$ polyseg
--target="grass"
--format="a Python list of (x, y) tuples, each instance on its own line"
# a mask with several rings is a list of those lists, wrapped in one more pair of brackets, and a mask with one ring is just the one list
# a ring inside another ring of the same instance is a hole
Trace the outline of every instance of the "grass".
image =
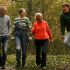
[[(67, 70), (68, 67), (69, 69), (70, 70), (69, 66), (70, 68), (70, 55), (69, 54), (65, 54), (63, 55), (47, 55), (47, 64), (46, 62), (47, 66), (47, 70), (64, 70), (65, 67), (65, 70)], [(14, 67), (16, 66), (16, 59), (15, 54), (11, 54), (13, 55), (8, 55), (7, 59), (7, 63), (6, 63), (8, 68), (9, 66), (11, 69), (22, 70), (43, 70), (40, 68), (41, 69), (37, 69), (37, 67), (35, 65), (35, 55), (27, 55), (26, 62), (26, 64), (24, 68), (22, 67), (18, 68)]]

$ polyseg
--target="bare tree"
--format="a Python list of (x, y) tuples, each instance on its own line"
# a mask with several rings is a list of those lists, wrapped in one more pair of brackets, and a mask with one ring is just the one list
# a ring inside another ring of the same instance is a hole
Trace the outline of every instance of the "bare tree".
[(32, 11), (32, 0), (28, 0), (28, 16), (31, 21)]

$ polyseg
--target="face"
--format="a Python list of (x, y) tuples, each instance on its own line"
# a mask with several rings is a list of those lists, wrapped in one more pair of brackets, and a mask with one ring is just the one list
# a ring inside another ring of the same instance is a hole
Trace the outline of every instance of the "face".
[(36, 19), (37, 21), (41, 22), (42, 20), (42, 16), (38, 15), (37, 14)]
[(69, 7), (65, 6), (63, 6), (63, 11), (64, 13), (68, 13), (69, 11)]
[(24, 17), (25, 16), (25, 12), (23, 10), (19, 15), (20, 17)]

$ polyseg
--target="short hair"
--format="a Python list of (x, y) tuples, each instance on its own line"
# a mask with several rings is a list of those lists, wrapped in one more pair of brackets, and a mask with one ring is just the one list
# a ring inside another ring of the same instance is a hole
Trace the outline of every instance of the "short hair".
[(26, 14), (26, 10), (24, 8), (20, 8), (18, 11), (19, 14), (23, 12)]
[(6, 6), (0, 6), (0, 16), (4, 16), (6, 13)]
[(42, 18), (42, 13), (36, 13), (35, 15), (35, 19), (37, 16), (41, 16)]

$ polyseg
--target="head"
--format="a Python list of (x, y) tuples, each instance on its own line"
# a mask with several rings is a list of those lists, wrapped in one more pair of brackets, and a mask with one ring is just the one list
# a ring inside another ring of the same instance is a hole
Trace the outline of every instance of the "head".
[(0, 16), (4, 17), (2, 16), (6, 15), (6, 6), (0, 6)]
[(24, 8), (20, 8), (18, 12), (20, 17), (23, 18), (26, 14), (26, 10)]
[(64, 14), (65, 13), (69, 13), (70, 11), (70, 4), (66, 3), (65, 2), (62, 6)]
[(35, 19), (39, 22), (41, 22), (43, 19), (42, 13), (36, 13), (35, 15)]

